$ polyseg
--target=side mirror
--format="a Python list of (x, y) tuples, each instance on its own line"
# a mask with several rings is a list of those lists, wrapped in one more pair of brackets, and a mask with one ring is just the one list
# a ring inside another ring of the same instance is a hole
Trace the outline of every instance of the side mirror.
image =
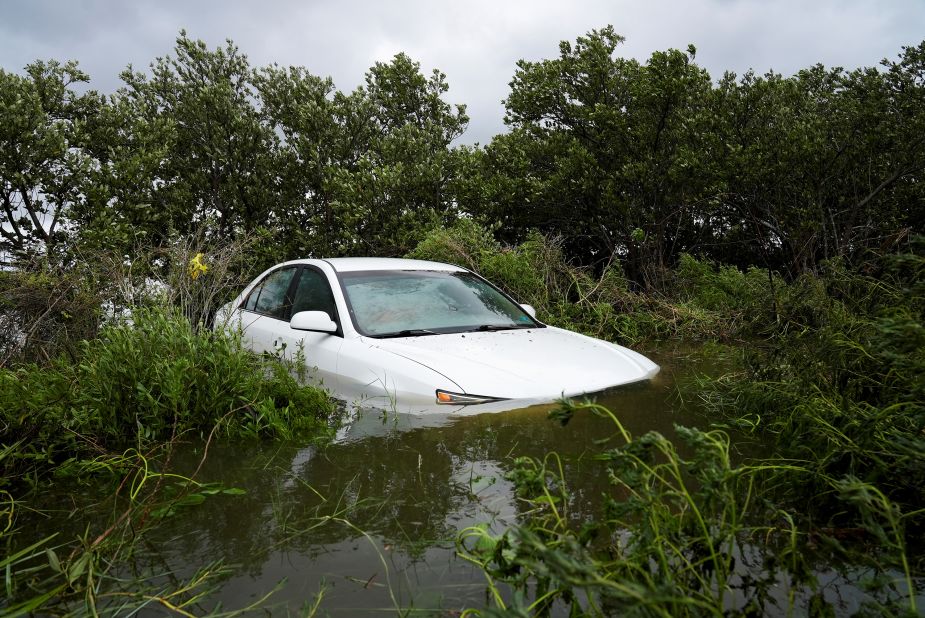
[(527, 304), (521, 304), (520, 306), (525, 312), (531, 316), (531, 317), (536, 318), (536, 312), (535, 308), (531, 305)]
[(289, 323), (291, 328), (297, 330), (312, 331), (332, 333), (337, 331), (337, 325), (326, 312), (320, 311), (302, 311), (293, 315)]

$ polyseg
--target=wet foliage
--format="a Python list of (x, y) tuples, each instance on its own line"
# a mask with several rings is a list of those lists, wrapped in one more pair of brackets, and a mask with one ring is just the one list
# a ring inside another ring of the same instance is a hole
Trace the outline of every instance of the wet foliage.
[[(835, 260), (792, 280), (758, 268), (743, 270), (682, 254), (677, 268), (661, 277), (664, 292), (639, 293), (607, 268), (599, 276), (566, 262), (558, 242), (537, 235), (515, 247), (504, 248), (474, 222), (462, 222), (428, 237), (412, 255), (464, 263), (496, 280), (519, 299), (535, 304), (545, 320), (615, 340), (638, 342), (666, 337), (727, 341), (740, 351), (735, 372), (695, 381), (690, 387), (711, 413), (704, 423), (752, 435), (771, 447), (771, 457), (737, 467), (730, 463), (729, 438), (722, 432), (678, 428), (680, 439), (695, 454), (683, 458), (663, 435), (651, 433), (634, 439), (621, 429), (622, 446), (599, 451), (614, 487), (607, 509), (576, 522), (569, 518), (570, 497), (555, 453), (543, 459), (522, 458), (510, 476), (525, 501), (522, 524), (499, 535), (482, 526), (468, 529), (460, 535), (461, 553), (484, 569), (492, 579), (493, 598), (503, 614), (544, 615), (548, 613), (674, 615), (834, 612), (814, 577), (814, 561), (867, 567), (880, 574), (868, 586), (879, 592), (863, 606), (863, 612), (916, 613), (916, 600), (907, 591), (921, 588), (925, 488), (925, 331), (923, 327), (925, 259), (922, 237), (914, 238), (903, 252), (869, 256), (857, 270)], [(778, 585), (789, 581), (790, 597), (782, 597)], [(567, 420), (576, 410), (566, 406), (559, 417)]]
[(194, 332), (189, 322), (174, 313), (150, 310), (134, 313), (130, 322), (106, 326), (97, 338), (83, 343), (75, 363), (65, 357), (45, 367), (26, 366), (0, 371), (0, 405), (4, 444), (17, 444), (3, 459), (4, 483), (13, 484), (30, 470), (16, 471), (22, 464), (45, 461), (52, 466), (69, 458), (105, 453), (128, 446), (143, 449), (146, 445), (178, 438), (189, 432), (202, 436), (213, 432), (219, 435), (285, 437), (301, 429), (318, 429), (334, 413), (326, 395), (315, 389), (301, 386), (282, 363), (247, 353), (236, 338), (222, 333)]
[[(127, 318), (104, 325), (96, 338), (83, 341), (71, 356), (65, 355), (43, 365), (26, 364), (0, 369), (0, 537), (6, 555), (0, 562), (5, 574), (5, 599), (0, 606), (4, 615), (89, 613), (115, 616), (153, 604), (181, 614), (198, 604), (229, 571), (221, 564), (207, 564), (185, 581), (149, 569), (130, 575), (124, 573), (136, 546), (151, 527), (207, 500), (240, 495), (244, 491), (219, 484), (206, 484), (170, 471), (174, 445), (192, 439), (208, 443), (218, 439), (281, 439), (298, 435), (319, 440), (331, 435), (335, 418), (333, 405), (324, 392), (301, 384), (292, 373), (292, 367), (279, 359), (255, 356), (243, 349), (236, 335), (197, 329), (175, 309), (139, 308)], [(103, 502), (84, 505), (107, 514), (77, 537), (22, 535), (21, 522), (39, 492), (63, 485), (72, 487), (75, 502), (84, 490)]]
[[(518, 61), (505, 105), (508, 130), (481, 147), (457, 145), (469, 122), (464, 106), (447, 103), (448, 79), (402, 54), (370, 67), (363, 85), (348, 93), (302, 67), (254, 67), (232, 42), (213, 50), (181, 31), (172, 54), (121, 74), (123, 87), (107, 97), (83, 86), (91, 79), (74, 62), (36, 61), (19, 73), (0, 68), (0, 534), (4, 614), (123, 614), (152, 607), (184, 615), (222, 611), (207, 600), (229, 568), (219, 562), (182, 575), (136, 568), (132, 553), (155, 527), (205, 502), (240, 498), (238, 488), (171, 472), (174, 447), (185, 440), (223, 441), (329, 436), (333, 407), (322, 392), (301, 386), (290, 364), (244, 353), (236, 336), (208, 331), (215, 311), (266, 265), (298, 256), (397, 255), (455, 263), (475, 270), (536, 309), (543, 321), (623, 344), (692, 341), (738, 350), (735, 370), (691, 384), (696, 402), (707, 407), (702, 429), (678, 428), (675, 442), (656, 431), (630, 436), (616, 411), (565, 402), (557, 419), (600, 413), (613, 421), (615, 437), (596, 446), (595, 462), (610, 485), (599, 510), (565, 478), (569, 463), (557, 454), (511, 457), (509, 474), (522, 508), (517, 524), (501, 532), (484, 523), (462, 531), (458, 551), (489, 576), (486, 615), (752, 615), (778, 613), (837, 614), (816, 577), (821, 565), (872, 572), (860, 613), (916, 614), (925, 552), (925, 245), (924, 240), (925, 43), (903, 47), (895, 58), (852, 71), (815, 65), (790, 76), (750, 72), (713, 79), (696, 62), (696, 49), (658, 51), (642, 62), (619, 55), (623, 38), (606, 26), (560, 44), (554, 58)], [(72, 515), (79, 512), (77, 489), (107, 497), (89, 501), (108, 517), (76, 537), (22, 535), (30, 502), (44, 487), (74, 485)], [(347, 520), (343, 500), (320, 496), (325, 506), (297, 536), (335, 521), (356, 536), (372, 538)], [(752, 437), (770, 451), (761, 461), (738, 461), (729, 435)], [(380, 496), (354, 502), (400, 519), (406, 503)], [(456, 498), (439, 475), (428, 478), (434, 505)], [(422, 481), (420, 455), (404, 454), (395, 461)], [(453, 532), (443, 521), (421, 533), (444, 541)], [(364, 483), (346, 479), (327, 493), (343, 497)], [(384, 468), (374, 487), (393, 487)], [(304, 611), (317, 612), (323, 592)]]
[[(778, 320), (767, 325), (768, 337), (744, 352), (742, 372), (705, 385), (704, 396), (718, 415), (739, 427), (766, 436), (775, 442), (781, 455), (805, 462), (815, 473), (811, 480), (792, 489), (824, 507), (834, 496), (822, 486), (826, 477), (852, 478), (875, 485), (905, 511), (919, 511), (925, 503), (925, 387), (925, 301), (925, 249), (920, 238), (910, 252), (880, 257), (870, 262), (868, 272), (853, 273), (834, 263), (818, 278), (803, 277), (787, 287), (779, 303)], [(919, 514), (906, 522), (920, 537), (924, 522)]]
[[(776, 458), (750, 463), (732, 464), (729, 435), (722, 431), (677, 427), (677, 443), (654, 431), (635, 438), (625, 430), (614, 413), (597, 405), (566, 402), (549, 416), (566, 424), (574, 414), (592, 413), (609, 417), (614, 422), (614, 437), (598, 446), (596, 458), (610, 484), (601, 509), (576, 520), (570, 512), (574, 502), (559, 456), (553, 452), (542, 458), (520, 457), (509, 474), (521, 501), (521, 523), (498, 534), (481, 524), (463, 530), (458, 537), (460, 555), (478, 565), (488, 575), (492, 602), (487, 609), (468, 612), (479, 616), (520, 615), (748, 616), (784, 613), (831, 615), (840, 610), (835, 599), (826, 596), (817, 575), (821, 562), (848, 571), (862, 567), (870, 569), (867, 597), (857, 606), (862, 614), (917, 615), (916, 593), (922, 586), (921, 565), (913, 565), (906, 543), (905, 517), (900, 508), (874, 486), (850, 477), (818, 479), (854, 517), (854, 528), (815, 527), (807, 521), (805, 507), (780, 499), (779, 487), (803, 484), (818, 474), (802, 462)], [(852, 536), (870, 541), (850, 551), (838, 541)]]

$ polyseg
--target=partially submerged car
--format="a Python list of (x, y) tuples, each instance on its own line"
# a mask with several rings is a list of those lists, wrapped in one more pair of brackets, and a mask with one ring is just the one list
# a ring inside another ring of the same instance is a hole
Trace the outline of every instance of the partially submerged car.
[(575, 396), (651, 379), (660, 368), (647, 358), (626, 348), (538, 322), (532, 307), (519, 304), (485, 279), (461, 267), (435, 262), (384, 258), (295, 259), (265, 271), (216, 317), (216, 328), (241, 328), (245, 345), (256, 352), (291, 354), (300, 349), (314, 381), (349, 403), (411, 413), (437, 410), (470, 413), (508, 409)]

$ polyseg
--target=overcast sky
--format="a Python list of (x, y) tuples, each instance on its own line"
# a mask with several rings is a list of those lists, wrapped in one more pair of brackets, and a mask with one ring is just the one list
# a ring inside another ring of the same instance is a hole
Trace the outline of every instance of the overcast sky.
[(402, 50), (421, 63), (426, 74), (435, 67), (447, 74), (450, 103), (466, 103), (471, 120), (463, 143), (485, 142), (503, 129), (503, 104), (517, 59), (538, 60), (557, 56), (559, 40), (569, 40), (611, 23), (627, 40), (621, 54), (643, 60), (653, 51), (696, 45), (698, 62), (716, 79), (727, 69), (740, 73), (750, 68), (763, 73), (770, 69), (789, 75), (814, 63), (850, 68), (875, 65), (884, 57), (895, 58), (903, 45), (915, 45), (925, 39), (925, 0), (652, 0), (512, 1), (365, 1), (265, 0), (248, 2), (228, 0), (108, 0), (0, 0), (0, 68), (14, 72), (35, 59), (78, 60), (97, 91), (112, 92), (120, 85), (118, 73), (129, 63), (142, 70), (156, 57), (170, 54), (180, 28), (214, 48), (230, 37), (257, 67), (272, 63), (305, 66), (314, 74), (332, 77), (340, 90), (351, 90), (362, 82), (365, 72), (375, 61), (386, 60)]

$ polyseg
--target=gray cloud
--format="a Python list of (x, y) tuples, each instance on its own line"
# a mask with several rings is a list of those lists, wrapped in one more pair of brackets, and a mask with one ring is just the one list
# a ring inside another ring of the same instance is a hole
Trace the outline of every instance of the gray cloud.
[(450, 102), (467, 104), (472, 121), (463, 142), (485, 142), (503, 129), (501, 100), (506, 97), (517, 59), (537, 60), (556, 56), (560, 39), (571, 40), (593, 28), (611, 24), (628, 39), (622, 53), (643, 60), (654, 51), (696, 44), (699, 62), (716, 78), (726, 70), (792, 73), (817, 62), (850, 68), (877, 64), (884, 57), (894, 57), (903, 45), (919, 43), (925, 35), (925, 4), (919, 0), (888, 0), (874, 3), (857, 0), (778, 1), (746, 0), (691, 0), (636, 2), (628, 0), (441, 2), (413, 0), (399, 2), (267, 0), (263, 2), (140, 0), (129, 2), (90, 0), (68, 2), (0, 0), (0, 68), (17, 71), (36, 58), (76, 59), (91, 76), (93, 88), (109, 93), (119, 87), (118, 73), (129, 63), (142, 70), (156, 57), (169, 54), (180, 28), (214, 47), (232, 38), (256, 67), (272, 63), (306, 66), (314, 74), (331, 76), (339, 89), (350, 90), (360, 84), (368, 67), (402, 50), (420, 62), (425, 72), (437, 67), (448, 75)]

